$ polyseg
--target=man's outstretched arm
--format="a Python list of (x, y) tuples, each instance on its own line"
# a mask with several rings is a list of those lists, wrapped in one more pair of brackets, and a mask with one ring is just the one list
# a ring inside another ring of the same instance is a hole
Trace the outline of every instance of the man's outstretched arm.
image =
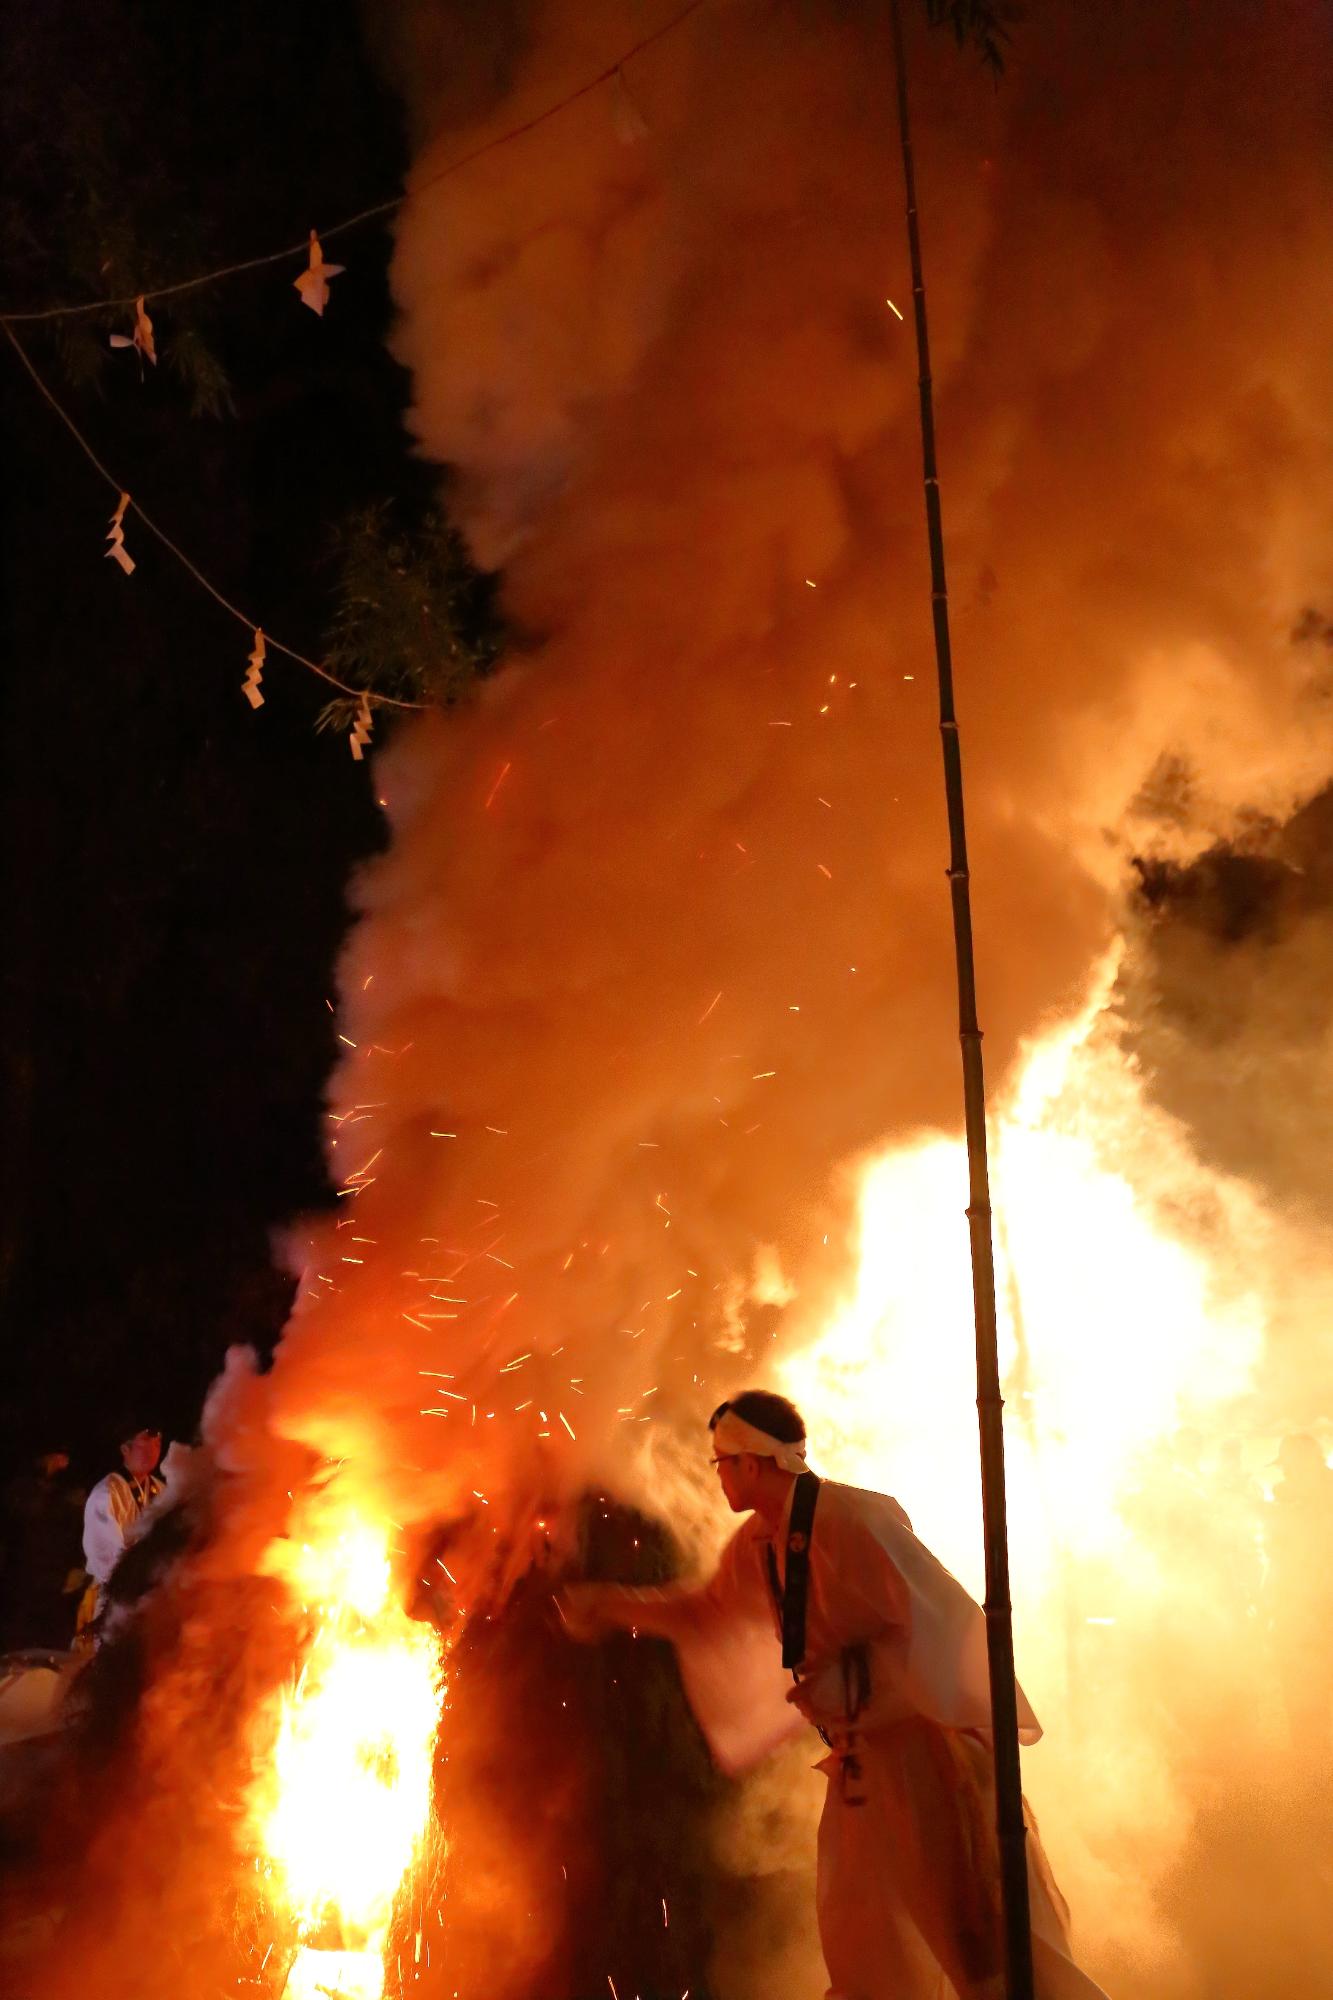
[(688, 1586), (638, 1587), (604, 1583), (577, 1583), (567, 1586), (557, 1599), (557, 1608), (571, 1638), (590, 1641), (614, 1630), (628, 1630), (649, 1636), (673, 1639), (696, 1624), (709, 1598), (709, 1588)]

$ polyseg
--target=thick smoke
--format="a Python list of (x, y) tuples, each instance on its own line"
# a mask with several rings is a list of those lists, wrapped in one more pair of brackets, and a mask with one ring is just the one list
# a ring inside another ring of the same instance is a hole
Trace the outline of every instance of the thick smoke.
[[(541, 111), (658, 16), (627, 8), (527, 9), (487, 37), (466, 7), (405, 14), (397, 35), (421, 150), (394, 266), (422, 449), (454, 468), (453, 501), (481, 561), (502, 566), (521, 654), (474, 715), (405, 737), (380, 766), (396, 846), (368, 877), (347, 982), (350, 1038), (402, 1049), (383, 1088), (350, 1057), (336, 1105), (388, 1098), (389, 1120), (361, 1128), (398, 1155), (392, 1210), (404, 1234), (440, 1232), (462, 1260), (469, 1200), (514, 1275), (480, 1287), (415, 1365), (453, 1367), (479, 1421), (511, 1427), (558, 1399), (581, 1433), (547, 1477), (616, 1476), (638, 1418), (697, 1420), (717, 1393), (816, 1331), (847, 1274), (855, 1158), (957, 1118), (952, 989), (920, 519), (914, 363), (883, 20), (863, 10), (708, 7), (559, 117), (438, 181), (450, 159)], [(998, 1085), (1021, 1040), (1075, 1009), (1122, 918), (1131, 855), (1181, 863), (1259, 817), (1280, 820), (1328, 778), (1326, 663), (1289, 639), (1304, 607), (1327, 602), (1330, 453), (1328, 46), (1315, 8), (1213, 8), (1206, 27), (1181, 12), (1034, 7), (999, 90), (944, 45), (913, 36), (918, 132), (989, 1065)], [(1120, 1974), (1191, 1991), (1188, 1939), (1211, 1935), (1207, 1978), (1229, 1962), (1185, 1858), (1200, 1785), (1161, 1682), (1183, 1674), (1223, 1709), (1265, 1676), (1254, 1628), (1232, 1639), (1233, 1678), (1212, 1676), (1226, 1618), (1206, 1593), (1246, 1534), (1232, 1517), (1207, 1553), (1183, 1519), (1217, 1496), (1162, 1443), (1166, 1462), (1103, 1466), (1128, 1518), (1091, 1542), (1086, 1578), (1030, 1581), (1032, 1670), (1083, 1764), (1048, 1786), (1092, 1934)], [(1142, 1273), (1185, 1311), (1187, 1335), (1132, 1440), (1165, 1439), (1193, 1400), (1237, 1412), (1281, 1319), (1275, 1270), (1292, 1248), (1233, 1183), (1195, 1173), (1187, 1141), (1150, 1117), (1119, 1075), (1102, 1091), (1103, 1155), (1133, 1160), (1157, 1217), (1236, 1270), (1229, 1288), (1175, 1294), (1169, 1253)], [(912, 1180), (877, 1218), (891, 1258), (911, 1257)], [(1097, 1654), (1099, 1581), (1120, 1610), (1128, 1656)], [(1215, 1707), (1204, 1731), (1233, 1785), (1254, 1772), (1252, 1736), (1221, 1757)], [(524, 1352), (542, 1372), (504, 1398), (493, 1371)], [(1286, 1313), (1303, 1330), (1327, 1280), (1316, 1272)], [(310, 1322), (317, 1340), (357, 1317), (343, 1302)], [(1247, 1316), (1240, 1295), (1264, 1279), (1270, 1308)], [(299, 1411), (304, 1373), (295, 1350), (284, 1394)], [(1203, 1851), (1230, 1869), (1243, 1836)], [(569, 1409), (556, 1356), (586, 1395)]]
[[(328, 1121), (340, 1213), (291, 1238), (302, 1292), (271, 1376), (234, 1380), (213, 1436), (225, 1489), (197, 1588), (257, 1573), (297, 1494), (296, 1534), (352, 1492), (414, 1537), (446, 1516), (466, 1602), (522, 1569), (532, 1504), (602, 1479), (622, 1492), (653, 1484), (718, 1396), (813, 1339), (849, 1283), (859, 1160), (958, 1126), (953, 979), (921, 509), (916, 379), (886, 27), (880, 8), (706, 3), (600, 87), (453, 174), (448, 163), (538, 115), (671, 15), (665, 5), (434, 5), (380, 11), (420, 147), (393, 265), (416, 432), (481, 563), (503, 568), (511, 657), (470, 710), (405, 726), (374, 766), (393, 840), (357, 883)], [(1323, 658), (1288, 641), (1302, 608), (1330, 602), (1326, 527), (1333, 512), (1327, 34), (1317, 5), (1099, 8), (1033, 5), (999, 88), (908, 10), (988, 1059), (998, 1086), (1023, 1042), (1078, 1009), (1119, 927), (1131, 854), (1189, 860), (1253, 812), (1283, 818), (1329, 776)], [(1106, 1892), (1096, 1929), (1113, 1936), (1126, 1814), (1084, 1824), (1081, 1878)], [(1149, 1756), (1097, 1775), (1164, 1823), (1181, 1805)], [(880, 1251), (910, 1261), (911, 1175), (882, 1216)], [(961, 1228), (938, 1281), (966, 1291)], [(1090, 1842), (1105, 1822), (1116, 1838), (1100, 1878)]]
[[(448, 162), (543, 110), (659, 19), (624, 7), (406, 13), (395, 30), (421, 146), (394, 269), (422, 449), (453, 468), (453, 505), (481, 561), (503, 566), (515, 656), (474, 710), (408, 730), (377, 766), (394, 844), (364, 876), (343, 982), (347, 1056), (332, 1089), (344, 1215), (306, 1254), (305, 1302), (274, 1374), (275, 1423), (318, 1447), (412, 1470), (393, 1506), (421, 1511), (488, 1484), (557, 1486), (623, 1465), (639, 1419), (699, 1410), (761, 1355), (775, 1315), (756, 1309), (756, 1253), (782, 1273), (788, 1325), (810, 1327), (846, 1267), (848, 1158), (957, 1113), (950, 952), (923, 565), (912, 350), (884, 24), (859, 10), (706, 6), (597, 90), (452, 176)], [(1076, 999), (1113, 928), (1130, 843), (1195, 850), (1244, 807), (1284, 811), (1324, 775), (1322, 683), (1288, 635), (1299, 607), (1321, 597), (1330, 493), (1328, 327), (1316, 308), (1331, 226), (1319, 132), (1326, 53), (1313, 10), (1216, 9), (1206, 39), (1170, 14), (1035, 9), (999, 89), (943, 41), (912, 38), (989, 1058), (998, 1079), (1020, 1037)], [(372, 1328), (381, 1379), (371, 1400), (361, 1378)]]

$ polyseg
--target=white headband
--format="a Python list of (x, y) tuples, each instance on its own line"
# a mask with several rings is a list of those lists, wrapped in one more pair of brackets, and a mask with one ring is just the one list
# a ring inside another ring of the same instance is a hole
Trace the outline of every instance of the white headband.
[(712, 1432), (715, 1453), (720, 1456), (743, 1452), (773, 1459), (781, 1470), (796, 1475), (806, 1472), (806, 1441), (783, 1442), (747, 1422), (731, 1409), (717, 1420)]

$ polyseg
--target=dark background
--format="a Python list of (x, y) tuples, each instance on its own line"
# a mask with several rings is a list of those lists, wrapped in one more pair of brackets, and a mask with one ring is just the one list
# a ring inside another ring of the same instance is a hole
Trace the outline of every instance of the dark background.
[[(269, 1260), (269, 1227), (330, 1197), (318, 1145), (320, 1091), (334, 1052), (329, 996), (351, 867), (383, 838), (367, 775), (340, 732), (315, 733), (327, 688), (271, 653), (258, 712), (240, 694), (251, 640), (130, 516), (125, 540), (139, 567), (129, 579), (101, 554), (114, 498), (1, 342), (0, 381), (6, 449), (4, 811), (6, 882), (0, 1033), (5, 1125), (0, 1265), (5, 1380), (0, 1448), (7, 1462), (62, 1444), (90, 1480), (114, 1463), (117, 1438), (146, 1421), (187, 1438), (229, 1341), (271, 1347), (286, 1314), (290, 1287)], [(395, 103), (376, 81), (351, 0), (183, 8), (163, 0), (106, 0), (98, 6), (4, 0), (5, 310), (118, 294), (280, 247), (396, 191), (405, 159)], [(297, 259), (155, 307), (159, 366), (107, 349), (107, 332), (133, 315), (14, 330), (102, 460), (217, 586), (277, 637), (318, 659), (332, 606), (331, 534), (348, 511), (385, 496), (425, 494), (432, 474), (409, 458), (401, 422), (407, 380), (388, 357), (387, 228), (370, 223), (326, 253), (348, 266), (321, 321), (297, 297)]]

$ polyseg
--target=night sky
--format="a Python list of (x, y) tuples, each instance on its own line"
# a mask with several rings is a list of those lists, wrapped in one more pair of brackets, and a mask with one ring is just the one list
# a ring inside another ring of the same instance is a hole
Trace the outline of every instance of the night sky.
[[(301, 669), (271, 657), (258, 713), (241, 698), (248, 638), (141, 529), (127, 537), (139, 568), (129, 579), (101, 555), (112, 496), (8, 353), (0, 373), (7, 447), (5, 845), (9, 860), (3, 991), (5, 1122), (2, 1278), (8, 1378), (3, 1415), (6, 1454), (69, 1444), (88, 1477), (106, 1468), (127, 1420), (190, 1437), (203, 1393), (230, 1341), (272, 1346), (290, 1294), (270, 1260), (268, 1229), (329, 1197), (318, 1146), (320, 1088), (332, 1060), (331, 969), (344, 928), (348, 870), (382, 838), (367, 776), (340, 734), (314, 731), (326, 690)], [(5, 304), (17, 310), (96, 297), (96, 244), (116, 242), (123, 258), (102, 282), (116, 294), (138, 283), (136, 259), (164, 279), (281, 246), (395, 190), (404, 159), (395, 103), (377, 84), (351, 3), (198, 9), (114, 1), (104, 8), (6, 6)], [(373, 224), (347, 238), (335, 255), (349, 267), (322, 322), (291, 289), (299, 261), (235, 279), (158, 316), (159, 367), (107, 350), (102, 322), (18, 329), (32, 360), (105, 462), (219, 588), (287, 642), (318, 657), (332, 602), (331, 534), (350, 510), (384, 497), (424, 494), (431, 475), (409, 461), (399, 418), (406, 380), (385, 353), (387, 232)], [(172, 351), (196, 339), (227, 374), (229, 408), (196, 415)]]

